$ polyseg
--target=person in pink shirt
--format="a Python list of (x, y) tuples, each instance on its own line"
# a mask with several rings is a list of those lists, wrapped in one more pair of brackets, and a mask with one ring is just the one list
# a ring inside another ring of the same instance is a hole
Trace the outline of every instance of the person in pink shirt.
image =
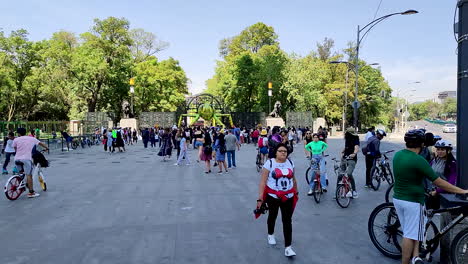
[(13, 142), (13, 147), (16, 153), (15, 158), (15, 162), (20, 162), (24, 165), (17, 166), (19, 171), (21, 171), (21, 167), (24, 171), (27, 177), (27, 186), (29, 190), (28, 198), (34, 198), (40, 195), (34, 191), (33, 187), (32, 170), (33, 172), (32, 152), (35, 146), (40, 145), (46, 150), (48, 150), (47, 146), (34, 137), (26, 136), (26, 128), (18, 128), (17, 132), (19, 137), (15, 138)]

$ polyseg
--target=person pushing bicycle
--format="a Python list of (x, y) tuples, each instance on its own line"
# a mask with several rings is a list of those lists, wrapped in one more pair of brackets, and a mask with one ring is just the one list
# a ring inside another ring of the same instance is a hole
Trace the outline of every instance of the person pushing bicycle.
[(468, 191), (455, 186), (444, 180), (436, 174), (429, 164), (423, 157), (419, 155), (424, 144), (425, 136), (424, 132), (420, 130), (411, 130), (406, 133), (404, 137), (406, 148), (396, 153), (393, 159), (393, 167), (395, 179), (393, 201), (403, 231), (402, 252), (402, 264), (419, 264), (424, 263), (419, 256), (419, 241), (423, 240), (426, 223), (425, 202), (425, 195), (424, 180), (428, 179), (436, 186), (448, 192), (460, 194), (466, 194)]
[[(319, 165), (320, 176), (320, 180), (322, 187), (323, 191), (326, 192), (327, 185), (326, 182), (326, 178), (325, 174), (326, 170), (325, 160), (323, 156), (324, 151), (328, 148), (328, 144), (323, 141), (319, 141), (319, 135), (315, 133), (313, 135), (313, 141), (306, 145), (305, 148), (308, 151), (312, 153), (311, 159), (315, 159), (315, 160)], [(308, 195), (312, 195), (313, 194), (314, 184), (314, 180), (310, 181), (310, 189), (308, 193)]]

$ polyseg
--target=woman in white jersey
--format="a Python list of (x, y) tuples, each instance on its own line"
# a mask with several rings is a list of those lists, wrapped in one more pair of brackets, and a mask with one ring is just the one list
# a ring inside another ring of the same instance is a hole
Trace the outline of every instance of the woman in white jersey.
[[(285, 243), (285, 256), (290, 257), (297, 255), (291, 248), (292, 238), (292, 216), (298, 197), (296, 180), (294, 176), (294, 163), (288, 157), (288, 151), (285, 144), (279, 142), (274, 151), (275, 157), (265, 162), (262, 172), (259, 187), (259, 198), (257, 201), (257, 209), (261, 208), (263, 203), (267, 204), (269, 212), (267, 223), (268, 229), (268, 243), (275, 246), (276, 242), (274, 234), (275, 224), (279, 209), (281, 209), (283, 227), (283, 231)], [(256, 218), (260, 215), (256, 213)]]

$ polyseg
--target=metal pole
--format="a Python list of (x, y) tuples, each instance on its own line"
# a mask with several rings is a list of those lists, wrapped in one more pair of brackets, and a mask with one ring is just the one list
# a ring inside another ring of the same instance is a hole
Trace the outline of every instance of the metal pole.
[(347, 99), (348, 82), (349, 78), (349, 65), (347, 65), (347, 70), (345, 83), (344, 100), (345, 100), (343, 110), (343, 114), (342, 129), (343, 133), (345, 130), (346, 124), (346, 117)]
[(269, 96), (269, 115), (271, 112), (271, 96)]
[(462, 188), (467, 189), (468, 187), (468, 110), (468, 106), (466, 103), (468, 100), (468, 27), (468, 0), (460, 0), (458, 3), (459, 12), (458, 33), (459, 38), (458, 45), (458, 70), (457, 93), (457, 150), (458, 178), (457, 185)]
[(360, 34), (360, 28), (358, 24), (357, 33), (356, 53), (355, 66), (355, 75), (356, 79), (355, 82), (355, 105), (353, 106), (354, 126), (357, 131), (358, 121), (358, 104), (357, 106), (358, 100), (358, 88), (359, 68), (359, 50), (360, 40), (359, 42)]

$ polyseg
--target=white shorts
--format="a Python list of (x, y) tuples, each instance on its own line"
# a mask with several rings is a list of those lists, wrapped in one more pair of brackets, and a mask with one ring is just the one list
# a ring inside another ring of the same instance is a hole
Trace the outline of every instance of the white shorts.
[(424, 241), (425, 226), (427, 221), (427, 217), (426, 213), (425, 206), (419, 203), (400, 200), (394, 198), (393, 201), (398, 217), (400, 221), (403, 232), (403, 237), (406, 238), (417, 241)]

